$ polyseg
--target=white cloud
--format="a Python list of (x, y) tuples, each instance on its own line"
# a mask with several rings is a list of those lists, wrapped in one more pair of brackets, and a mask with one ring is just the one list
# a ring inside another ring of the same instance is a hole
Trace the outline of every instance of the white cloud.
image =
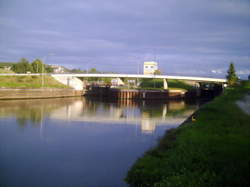
[(250, 69), (246, 70), (240, 70), (236, 72), (238, 75), (250, 75)]

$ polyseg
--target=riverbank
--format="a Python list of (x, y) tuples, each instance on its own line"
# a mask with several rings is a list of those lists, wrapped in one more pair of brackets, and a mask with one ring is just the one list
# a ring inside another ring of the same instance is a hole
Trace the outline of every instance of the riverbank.
[(31, 99), (46, 98), (67, 97), (81, 96), (85, 93), (82, 91), (78, 91), (68, 87), (68, 86), (62, 84), (50, 76), (0, 76), (0, 100), (15, 99)]
[(241, 85), (234, 88), (229, 88), (225, 90), (224, 94), (216, 98), (211, 102), (200, 108), (195, 114), (196, 120), (189, 120), (179, 127), (168, 131), (160, 141), (158, 146), (147, 152), (140, 158), (137, 161), (129, 171), (125, 180), (132, 186), (194, 186), (198, 187), (211, 186), (250, 186), (249, 174), (250, 172), (249, 166), (250, 162), (250, 116), (243, 112), (236, 104), (246, 93), (250, 91), (250, 82), (243, 82)]
[(30, 99), (47, 98), (51, 98), (68, 97), (83, 96), (83, 91), (79, 91), (69, 88), (50, 88), (24, 89), (11, 89), (5, 88), (7, 89), (1, 88), (0, 89), (0, 100), (17, 99)]
[(0, 76), (0, 88), (22, 88), (20, 89), (29, 88), (27, 89), (34, 88), (68, 88), (68, 86), (62, 84), (53, 78), (53, 77), (45, 75), (46, 76), (34, 76), (30, 75), (32, 76)]

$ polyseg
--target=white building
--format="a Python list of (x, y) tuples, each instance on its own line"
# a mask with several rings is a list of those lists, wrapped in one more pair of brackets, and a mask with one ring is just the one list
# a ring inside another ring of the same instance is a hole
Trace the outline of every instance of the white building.
[(50, 65), (53, 70), (53, 73), (65, 73), (65, 68), (63, 66), (55, 65)]
[(149, 75), (149, 74), (153, 75), (156, 70), (158, 70), (158, 63), (154, 61), (150, 61), (148, 62), (144, 62), (144, 65), (143, 72), (145, 75)]

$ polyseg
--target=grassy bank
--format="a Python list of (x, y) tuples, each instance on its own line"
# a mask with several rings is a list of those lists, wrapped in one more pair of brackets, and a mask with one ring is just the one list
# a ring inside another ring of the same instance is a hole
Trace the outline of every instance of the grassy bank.
[[(142, 81), (140, 87), (140, 88), (144, 89), (155, 90), (163, 89), (163, 80), (161, 79), (142, 79)], [(169, 89), (174, 90), (176, 89), (185, 91), (189, 90), (193, 88), (192, 86), (188, 84), (183, 81), (179, 80), (167, 80)]]
[(0, 68), (0, 73), (15, 73), (13, 71)]
[(242, 85), (234, 88), (228, 88), (222, 96), (218, 97), (213, 101), (205, 105), (196, 113), (197, 117), (196, 122), (187, 122), (176, 129), (171, 130), (162, 138), (157, 147), (149, 151), (141, 158), (137, 161), (127, 174), (126, 181), (132, 186), (146, 186), (165, 187), (172, 186), (189, 187), (220, 186), (231, 187), (240, 186), (242, 187), (250, 185), (249, 180), (250, 166), (250, 116), (242, 112), (234, 102), (241, 98), (245, 93), (250, 91), (250, 83), (245, 81)]
[[(0, 76), (0, 88), (41, 88), (42, 86), (42, 77), (40, 76)], [(44, 76), (44, 88), (66, 88), (68, 87), (60, 83), (53, 78), (49, 76)]]

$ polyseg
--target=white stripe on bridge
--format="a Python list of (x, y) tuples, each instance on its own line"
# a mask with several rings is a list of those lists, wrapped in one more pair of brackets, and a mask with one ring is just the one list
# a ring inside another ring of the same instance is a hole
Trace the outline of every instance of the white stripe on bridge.
[[(48, 75), (62, 77), (82, 77), (86, 78), (90, 77), (103, 78), (148, 78), (165, 79), (184, 80), (194, 81), (203, 82), (210, 82), (225, 83), (228, 81), (225, 79), (216, 78), (202, 77), (183, 76), (179, 76), (161, 75), (151, 75), (133, 74), (42, 74), (44, 75)], [(0, 76), (34, 76), (43, 75), (41, 74), (32, 73), (28, 74), (0, 74)]]

